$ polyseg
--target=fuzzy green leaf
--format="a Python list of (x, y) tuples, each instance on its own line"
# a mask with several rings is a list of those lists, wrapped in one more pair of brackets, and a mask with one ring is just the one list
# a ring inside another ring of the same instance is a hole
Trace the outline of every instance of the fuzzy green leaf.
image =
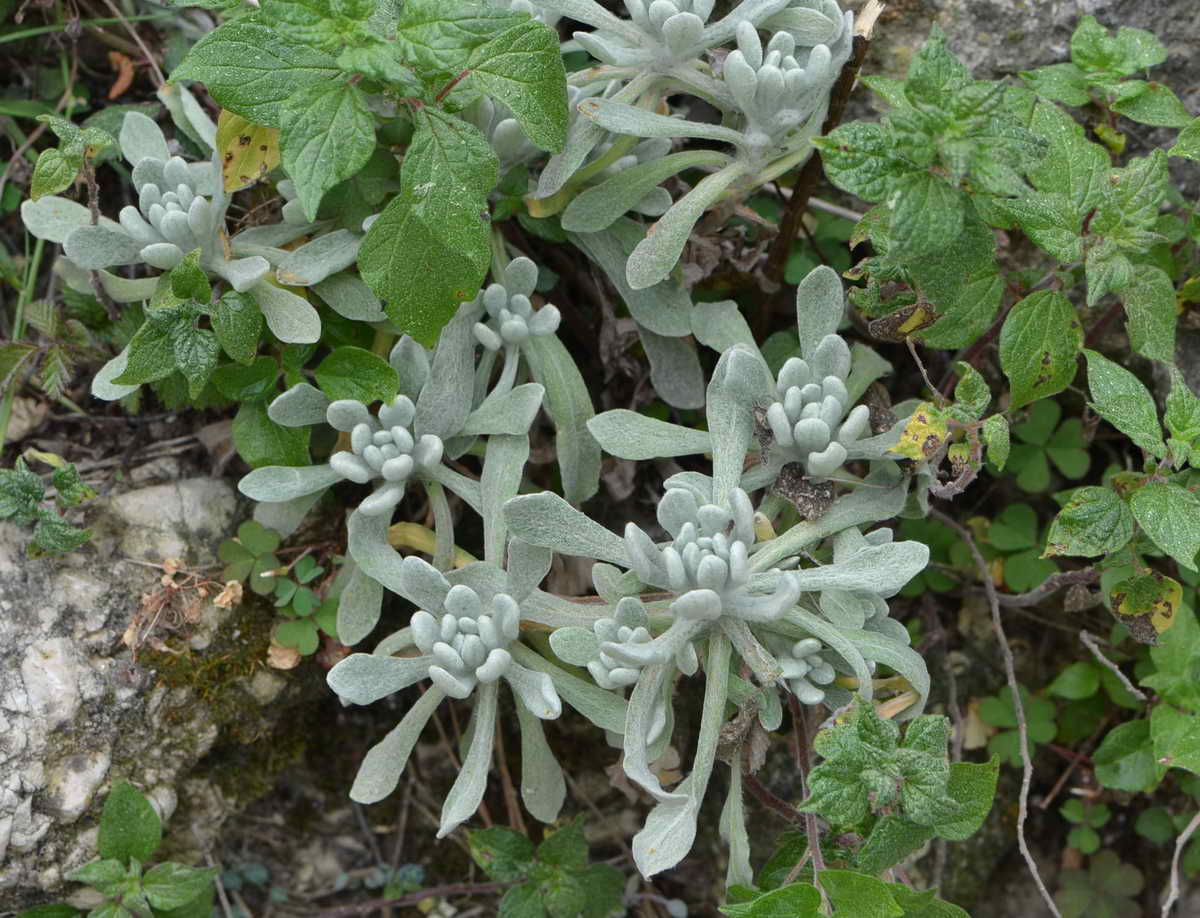
[(230, 289), (211, 307), (210, 318), (217, 341), (228, 356), (239, 363), (248, 364), (254, 361), (263, 325), (263, 317), (251, 293), (239, 293)]
[(1134, 492), (1130, 500), (1133, 516), (1155, 545), (1188, 570), (1197, 570), (1196, 558), (1200, 548), (1200, 498), (1190, 491), (1172, 482), (1151, 482)]
[(1127, 504), (1110, 488), (1089, 486), (1077, 489), (1052, 522), (1047, 536), (1044, 557), (1064, 555), (1091, 557), (1111, 554), (1127, 544), (1133, 536), (1133, 517)]
[(526, 134), (533, 143), (552, 152), (561, 152), (565, 143), (568, 120), (566, 82), (557, 33), (539, 21), (531, 19), (507, 29), (473, 50), (467, 62), (473, 83), (487, 95), (506, 105), (514, 114)]
[(351, 399), (367, 405), (377, 401), (390, 402), (398, 393), (399, 379), (397, 372), (382, 358), (364, 349), (350, 346), (335, 348), (314, 370), (314, 375), (322, 392), (332, 400)]
[(1082, 327), (1070, 301), (1058, 291), (1036, 291), (1018, 302), (1012, 309), (1001, 330), (999, 346), (1001, 366), (1010, 382), (1012, 393), (1012, 410), (1062, 391), (1073, 380), (1076, 370), (1076, 360), (1083, 343)]
[(145, 796), (126, 780), (119, 780), (114, 785), (107, 798), (101, 815), (98, 840), (98, 852), (102, 858), (110, 858), (125, 862), (133, 858), (144, 863), (149, 860), (160, 844), (162, 835), (160, 818)]
[(1095, 410), (1110, 423), (1143, 449), (1160, 458), (1166, 453), (1156, 407), (1152, 396), (1142, 383), (1133, 374), (1092, 350), (1084, 350), (1088, 368), (1088, 380)]

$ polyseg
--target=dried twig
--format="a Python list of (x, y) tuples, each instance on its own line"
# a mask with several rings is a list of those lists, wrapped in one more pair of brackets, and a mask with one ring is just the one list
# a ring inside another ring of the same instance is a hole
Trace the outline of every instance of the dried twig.
[(1171, 868), (1169, 891), (1161, 911), (1161, 918), (1168, 918), (1170, 912), (1180, 895), (1179, 870), (1182, 851), (1191, 837), (1200, 826), (1200, 811), (1198, 811), (1177, 838)]
[(1122, 672), (1116, 664), (1105, 656), (1099, 646), (1095, 637), (1085, 630), (1080, 633), (1080, 639), (1098, 661), (1115, 675), (1127, 691), (1139, 700), (1144, 702), (1148, 700), (1147, 696), (1133, 685), (1126, 675)]
[(1027, 607), (1036, 605), (1061, 588), (1079, 584), (1092, 584), (1099, 580), (1099, 572), (1093, 567), (1084, 569), (1057, 573), (1049, 577), (1037, 588), (1021, 594), (998, 594), (998, 600), (1001, 605), (1009, 607)]
[(489, 895), (501, 892), (512, 886), (513, 882), (490, 882), (474, 884), (452, 884), (427, 888), (392, 899), (376, 899), (356, 904), (331, 908), (317, 913), (317, 918), (349, 918), (353, 916), (362, 915), (385, 906), (413, 906), (427, 898), (473, 895)]
[(945, 513), (934, 509), (931, 514), (958, 532), (970, 551), (984, 585), (991, 610), (993, 624), (1004, 660), (1007, 683), (1010, 689), (1015, 717), (1018, 725), (1019, 744), (1023, 769), (1017, 827), (1018, 846), (1041, 896), (1055, 918), (1061, 918), (1061, 914), (1041, 877), (1036, 863), (1031, 854), (1025, 834), (1025, 825), (1028, 815), (1028, 804), (1033, 771), (1029, 748), (1028, 727), (1017, 682), (1014, 658), (1003, 627), (998, 596), (987, 564), (970, 531)]

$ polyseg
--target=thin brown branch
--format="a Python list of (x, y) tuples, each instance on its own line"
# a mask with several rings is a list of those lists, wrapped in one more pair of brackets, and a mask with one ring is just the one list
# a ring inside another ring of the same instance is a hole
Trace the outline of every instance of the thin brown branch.
[(1197, 812), (1177, 838), (1176, 844), (1172, 860), (1169, 891), (1161, 912), (1161, 918), (1168, 918), (1170, 912), (1180, 895), (1179, 869), (1182, 852), (1188, 841), (1200, 826), (1200, 812)]
[(1148, 700), (1147, 696), (1137, 688), (1112, 660), (1108, 659), (1103, 653), (1095, 637), (1085, 630), (1080, 633), (1080, 640), (1089, 650), (1100, 664), (1104, 666), (1113, 673), (1127, 691), (1143, 703)]
[[(765, 272), (768, 279), (776, 283), (782, 282), (789, 254), (800, 227), (810, 199), (823, 174), (819, 153), (815, 150), (801, 168), (780, 224), (779, 232), (769, 252)], [(821, 135), (827, 135), (840, 124), (851, 92), (870, 45), (869, 33), (854, 35), (852, 51), (831, 91), (830, 103), (826, 119), (821, 128)]]
[(806, 814), (802, 814), (791, 805), (776, 795), (747, 770), (743, 769), (743, 785), (756, 799), (771, 811), (793, 825), (801, 825), (805, 820)]
[(493, 895), (507, 889), (514, 884), (510, 882), (489, 882), (474, 884), (453, 884), (431, 887), (391, 899), (376, 899), (351, 905), (334, 907), (317, 913), (317, 918), (349, 918), (353, 916), (362, 915), (385, 906), (413, 906), (427, 898), (444, 898), (454, 896)]
[(1110, 718), (1106, 717), (1094, 733), (1076, 753), (1068, 764), (1051, 790), (1037, 805), (1039, 809), (1045, 810), (1050, 807), (1078, 765), (1088, 760), (1091, 752), (1107, 728), (1110, 722)]
[(1014, 656), (1007, 640), (1001, 616), (999, 598), (987, 564), (970, 531), (945, 513), (933, 509), (930, 514), (958, 532), (970, 551), (985, 589), (991, 611), (993, 626), (1003, 657), (1007, 682), (1010, 689), (1015, 717), (1017, 721), (1022, 765), (1022, 781), (1019, 799), (1017, 830), (1018, 846), (1042, 898), (1055, 918), (1061, 918), (1061, 913), (1045, 885), (1028, 845), (1025, 833), (1033, 768), (1030, 753), (1027, 722), (1016, 676)]
[(1037, 588), (1021, 594), (997, 594), (1000, 605), (1008, 607), (1026, 607), (1035, 606), (1060, 589), (1078, 584), (1092, 584), (1099, 580), (1099, 572), (1093, 568), (1086, 568), (1081, 570), (1062, 572), (1050, 576)]

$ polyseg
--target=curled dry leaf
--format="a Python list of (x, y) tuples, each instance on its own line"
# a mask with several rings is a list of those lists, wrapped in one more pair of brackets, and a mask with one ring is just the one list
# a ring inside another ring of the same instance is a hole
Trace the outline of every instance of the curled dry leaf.
[(240, 604), (243, 599), (244, 590), (241, 582), (236, 580), (231, 580), (226, 582), (221, 592), (213, 601), (216, 606), (228, 609)]
[(267, 664), (273, 668), (284, 670), (289, 670), (295, 668), (301, 660), (301, 655), (295, 648), (285, 647), (274, 642), (274, 639), (268, 649), (267, 658)]
[(132, 85), (135, 73), (134, 64), (131, 58), (118, 51), (109, 51), (108, 57), (111, 67), (117, 75), (106, 97), (110, 100), (115, 100), (125, 93)]

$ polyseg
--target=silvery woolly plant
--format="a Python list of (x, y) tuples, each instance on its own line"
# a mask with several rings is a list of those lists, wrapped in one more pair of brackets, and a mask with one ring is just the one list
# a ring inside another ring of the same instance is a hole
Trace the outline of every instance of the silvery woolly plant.
[[(67, 199), (49, 196), (22, 204), (22, 217), (27, 229), (36, 237), (62, 244), (65, 263), (62, 273), (78, 289), (89, 290), (85, 273), (95, 271), (100, 287), (115, 303), (152, 300), (163, 275), (129, 278), (108, 269), (140, 265), (153, 271), (168, 272), (181, 264), (188, 253), (199, 252), (199, 267), (218, 285), (245, 295), (261, 312), (269, 328), (282, 342), (295, 343), (317, 342), (321, 328), (317, 312), (309, 302), (274, 283), (273, 269), (288, 253), (278, 250), (276, 263), (259, 253), (243, 251), (243, 234), (228, 239), (225, 216), (230, 203), (216, 159), (195, 164), (171, 153), (166, 139), (156, 122), (140, 112), (126, 113), (118, 139), (123, 157), (131, 168), (137, 203), (124, 206), (116, 221), (101, 217), (93, 226), (87, 208)], [(114, 382), (124, 371), (129, 354), (126, 348), (98, 373), (92, 391), (100, 398), (119, 398), (138, 387)], [(211, 148), (215, 143), (215, 126), (195, 105), (187, 106), (193, 133)], [(312, 225), (287, 226), (288, 241), (315, 229)]]
[[(671, 273), (698, 218), (725, 197), (738, 197), (804, 161), (811, 153), (811, 142), (825, 118), (831, 90), (851, 50), (853, 18), (830, 1), (744, 0), (722, 19), (710, 23), (712, 0), (625, 0), (630, 19), (621, 19), (590, 0), (536, 0), (537, 6), (589, 24), (594, 31), (574, 33), (575, 42), (602, 63), (572, 78), (581, 87), (604, 81), (608, 91), (575, 101), (576, 112), (564, 151), (552, 158), (540, 175), (537, 196), (559, 202), (542, 208), (552, 212), (564, 204), (563, 228), (576, 233), (601, 233), (667, 179), (689, 168), (711, 173), (669, 208), (630, 253), (625, 270), (628, 285), (637, 290), (657, 284)], [(617, 135), (608, 156), (615, 161), (640, 138), (713, 140), (731, 145), (732, 153), (709, 150), (686, 151), (651, 159), (583, 190), (604, 158), (587, 165), (587, 158), (607, 134)], [(721, 125), (686, 121), (654, 111), (667, 96), (684, 92), (700, 97), (724, 113)], [(719, 68), (704, 55), (731, 40), (737, 43)]]
[[(724, 352), (707, 390), (708, 431), (697, 431), (620, 408), (599, 414), (588, 426), (604, 450), (622, 458), (639, 460), (713, 452), (716, 437), (732, 438), (759, 460), (744, 472), (740, 465), (721, 467), (715, 474), (748, 489), (775, 487), (785, 498), (818, 491), (832, 500), (833, 484), (855, 486), (859, 480), (843, 468), (848, 460), (887, 462), (890, 449), (897, 444), (901, 424), (874, 434), (867, 405), (855, 404), (873, 381), (891, 370), (889, 365), (870, 349), (859, 345), (852, 350), (837, 332), (845, 311), (841, 280), (833, 270), (824, 266), (814, 269), (796, 289), (796, 311), (800, 356), (789, 357), (777, 375), (772, 374), (737, 308), (724, 302), (698, 305), (697, 333), (702, 342)], [(827, 501), (810, 502), (812, 516), (828, 507)]]
[[(630, 522), (622, 535), (612, 533), (551, 492), (520, 495), (530, 448), (528, 430), (558, 370), (547, 373), (537, 347), (556, 340), (557, 309), (532, 307), (538, 269), (521, 257), (496, 272), (496, 279), (446, 327), (432, 356), (408, 337), (398, 341), (389, 359), (400, 381), (398, 394), (374, 411), (360, 402), (332, 401), (306, 382), (294, 386), (270, 404), (270, 416), (284, 425), (329, 423), (345, 438), (327, 463), (309, 468), (268, 467), (253, 471), (239, 485), (244, 494), (275, 506), (307, 500), (339, 480), (374, 486), (349, 516), (349, 556), (356, 568), (343, 594), (337, 630), (348, 644), (365, 639), (377, 623), (385, 590), (405, 598), (419, 609), (408, 624), (367, 652), (351, 654), (330, 672), (329, 684), (348, 703), (368, 704), (428, 679), (431, 684), (362, 763), (351, 795), (362, 803), (380, 800), (393, 790), (423, 728), (445, 697), (475, 700), (461, 772), (443, 807), (440, 835), (470, 818), (485, 794), (501, 681), (513, 692), (522, 745), (522, 795), (531, 814), (547, 822), (557, 816), (565, 794), (564, 778), (539, 725), (569, 705), (621, 747), (625, 772), (657, 801), (633, 847), (638, 867), (646, 876), (671, 867), (689, 851), (731, 702), (769, 731), (781, 725), (784, 692), (804, 705), (837, 706), (874, 693), (876, 664), (890, 666), (908, 686), (900, 716), (918, 715), (928, 694), (929, 678), (903, 627), (889, 617), (886, 599), (925, 566), (928, 552), (920, 543), (892, 541), (890, 530), (871, 527), (903, 510), (911, 483), (880, 451), (854, 454), (870, 467), (821, 517), (775, 534), (765, 502), (751, 498), (767, 482), (742, 475), (746, 457), (754, 446), (760, 398), (789, 399), (727, 309), (713, 303), (705, 344), (724, 351), (708, 386), (709, 430), (631, 431), (645, 458), (711, 451), (713, 473), (683, 472), (668, 479), (656, 513), (664, 538)], [(846, 345), (835, 335), (842, 308), (840, 281), (818, 270), (801, 287), (800, 338), (808, 375), (825, 381), (843, 415), (857, 386)], [(676, 683), (703, 673), (705, 704), (694, 760), (682, 785), (666, 790), (652, 767), (672, 741)], [(393, 511), (411, 485), (425, 489), (437, 527), (433, 564), (400, 555), (388, 540)], [(598, 602), (576, 602), (541, 590), (555, 552), (591, 559)], [(722, 824), (731, 846), (730, 883), (750, 877), (739, 767), (735, 768)], [(455, 530), (445, 491), (455, 493), (482, 521), (483, 559), (451, 564)], [(469, 450), (483, 459), (477, 482), (444, 464)], [(881, 361), (861, 357), (860, 379), (882, 371)], [(549, 643), (528, 640), (529, 630), (549, 633)], [(527, 372), (548, 383), (521, 382)], [(832, 402), (817, 402), (832, 420)]]

